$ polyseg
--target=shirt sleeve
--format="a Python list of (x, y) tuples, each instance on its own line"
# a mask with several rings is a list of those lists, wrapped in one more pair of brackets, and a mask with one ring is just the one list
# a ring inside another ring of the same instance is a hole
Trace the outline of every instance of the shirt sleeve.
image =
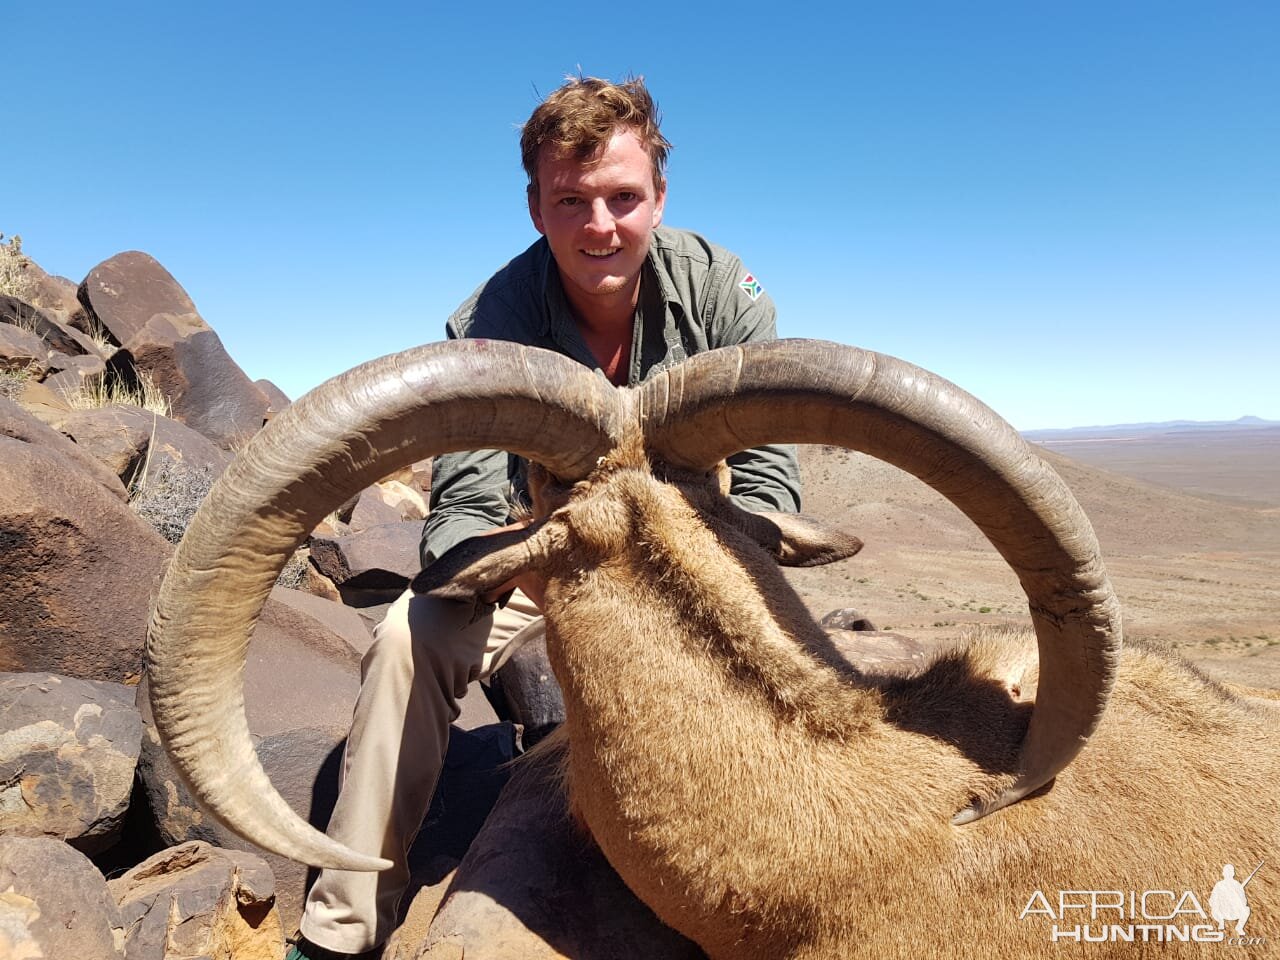
[[(753, 511), (798, 512), (801, 508), (801, 483), (795, 445), (787, 444), (763, 446), (740, 452), (726, 459), (731, 471), (730, 498), (740, 507)], [(776, 313), (772, 299), (755, 278), (733, 257), (723, 278), (724, 287), (716, 301), (712, 330), (716, 347), (776, 339)]]
[[(509, 515), (509, 455), (503, 451), (489, 449), (438, 455), (433, 462), (429, 508), (420, 544), (420, 559), (424, 568), (458, 543), (506, 523)], [(458, 313), (446, 323), (446, 336), (451, 340), (463, 338)]]

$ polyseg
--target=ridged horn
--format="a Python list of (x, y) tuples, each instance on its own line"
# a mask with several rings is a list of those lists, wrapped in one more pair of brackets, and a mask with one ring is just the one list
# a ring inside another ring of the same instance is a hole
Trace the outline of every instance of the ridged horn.
[(672, 464), (704, 470), (730, 454), (767, 443), (798, 442), (837, 445), (866, 453), (911, 473), (948, 498), (972, 520), (1016, 573), (1026, 594), (1038, 642), (1040, 666), (1038, 692), (1013, 783), (994, 796), (975, 798), (952, 822), (968, 823), (1018, 800), (1047, 783), (1071, 762), (1097, 727), (1112, 688), (1122, 637), (1119, 605), (1108, 579), (1092, 527), (1063, 481), (1006, 422), (986, 406), (945, 379), (892, 357), (821, 341), (787, 340), (722, 349), (699, 355), (643, 384), (637, 403), (649, 449)]
[(566, 480), (584, 478), (617, 440), (623, 395), (580, 364), (556, 354), (503, 342), (472, 340), (429, 345), (372, 361), (324, 383), (285, 410), (247, 444), (209, 492), (173, 557), (151, 613), (146, 649), (151, 704), (158, 731), (177, 769), (202, 805), (229, 828), (261, 847), (315, 866), (355, 870), (386, 869), (388, 861), (347, 849), (301, 820), (272, 787), (254, 751), (244, 711), (243, 674), (249, 638), (280, 569), (317, 523), (341, 502), (398, 468), (430, 455), (475, 448), (506, 449), (538, 461)]

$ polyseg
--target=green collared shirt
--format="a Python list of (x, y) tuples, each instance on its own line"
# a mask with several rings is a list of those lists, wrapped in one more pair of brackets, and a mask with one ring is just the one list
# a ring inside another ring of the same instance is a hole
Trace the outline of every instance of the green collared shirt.
[[(729, 345), (776, 339), (774, 304), (736, 256), (690, 232), (661, 227), (654, 232), (648, 258), (643, 269), (627, 381), (633, 386), (697, 353)], [(599, 365), (579, 333), (547, 241), (541, 238), (479, 288), (446, 322), (448, 338), (485, 338), (509, 341), (554, 350), (598, 371)], [(424, 567), (462, 540), (509, 522), (511, 497), (526, 498), (523, 460), (500, 451), (482, 450), (437, 456), (433, 466), (430, 513), (425, 525), (421, 550)], [(793, 447), (778, 445), (755, 448), (730, 457), (732, 499), (746, 509), (796, 512), (800, 504), (799, 474)]]

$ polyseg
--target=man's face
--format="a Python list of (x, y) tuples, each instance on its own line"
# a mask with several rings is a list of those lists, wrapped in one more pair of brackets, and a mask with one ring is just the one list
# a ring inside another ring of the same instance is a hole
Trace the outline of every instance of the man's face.
[(640, 272), (647, 255), (653, 229), (661, 223), (666, 188), (655, 189), (652, 162), (633, 130), (622, 128), (612, 138), (596, 160), (583, 161), (544, 150), (538, 161), (538, 193), (529, 197), (530, 214), (536, 229), (548, 239), (570, 302), (589, 323), (593, 306), (608, 307), (624, 297), (635, 303)]

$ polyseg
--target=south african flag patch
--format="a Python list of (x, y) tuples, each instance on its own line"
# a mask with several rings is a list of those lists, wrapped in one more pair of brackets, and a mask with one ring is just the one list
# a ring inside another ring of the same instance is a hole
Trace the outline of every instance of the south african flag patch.
[(743, 290), (752, 301), (757, 300), (764, 290), (761, 285), (752, 274), (747, 273), (739, 283), (739, 287)]

